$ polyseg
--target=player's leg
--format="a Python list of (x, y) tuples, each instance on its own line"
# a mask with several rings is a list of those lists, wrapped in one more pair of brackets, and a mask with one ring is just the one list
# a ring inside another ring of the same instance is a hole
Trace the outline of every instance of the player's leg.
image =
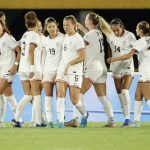
[(133, 77), (130, 75), (125, 75), (125, 77), (124, 75), (122, 79), (121, 90), (123, 101), (124, 109), (125, 117), (125, 121), (123, 125), (124, 126), (128, 126), (130, 123), (130, 98), (129, 89), (132, 82)]

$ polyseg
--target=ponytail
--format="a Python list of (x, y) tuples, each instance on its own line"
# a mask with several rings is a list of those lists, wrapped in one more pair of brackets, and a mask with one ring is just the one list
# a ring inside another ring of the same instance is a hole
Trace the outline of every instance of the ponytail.
[(101, 30), (106, 36), (108, 38), (109, 38), (112, 32), (110, 26), (103, 17), (99, 16), (99, 26)]

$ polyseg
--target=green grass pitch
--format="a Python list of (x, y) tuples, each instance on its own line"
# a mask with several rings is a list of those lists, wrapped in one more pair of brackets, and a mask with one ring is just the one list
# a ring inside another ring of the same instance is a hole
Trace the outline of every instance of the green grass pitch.
[(26, 126), (22, 128), (12, 128), (12, 127), (8, 125), (8, 127), (4, 128), (0, 128), (0, 150), (150, 150), (150, 123), (142, 123), (140, 128), (130, 128), (132, 127), (120, 128), (119, 126), (122, 124), (118, 123), (116, 128), (106, 128), (100, 127), (105, 123), (89, 123), (87, 127), (83, 129), (79, 128), (66, 128), (62, 129), (52, 128), (54, 129), (46, 128), (29, 128)]

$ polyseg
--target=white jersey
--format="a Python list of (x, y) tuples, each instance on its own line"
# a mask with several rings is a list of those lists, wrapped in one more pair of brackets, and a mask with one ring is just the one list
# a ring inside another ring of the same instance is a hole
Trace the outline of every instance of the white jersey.
[(62, 51), (62, 44), (64, 36), (63, 34), (59, 32), (57, 37), (55, 39), (51, 39), (48, 35), (45, 39), (44, 42), (44, 47), (46, 51), (46, 54), (44, 66), (44, 71), (43, 71), (45, 75), (45, 73), (56, 72), (59, 64), (60, 62)]
[[(132, 48), (134, 43), (135, 43), (136, 39), (133, 33), (130, 32), (125, 30), (123, 35), (120, 37), (118, 37), (113, 34), (112, 35), (108, 41), (111, 49), (112, 51), (112, 57), (118, 57), (123, 55), (129, 53), (130, 49)], [(113, 72), (121, 73), (121, 70), (128, 68), (132, 68), (133, 70), (133, 58), (131, 58), (126, 60), (113, 62), (110, 66), (110, 70)]]
[[(64, 73), (65, 68), (70, 61), (76, 59), (78, 56), (78, 51), (84, 48), (85, 47), (83, 39), (79, 33), (75, 33), (74, 35), (70, 36), (66, 34), (64, 37), (63, 44), (62, 43), (63, 48), (61, 60), (58, 68), (58, 73)], [(81, 61), (80, 63), (73, 65), (70, 66), (68, 72), (68, 74), (82, 74), (83, 70), (83, 64)]]
[(136, 41), (133, 47), (133, 50), (134, 48), (137, 52), (139, 61), (139, 68), (140, 80), (146, 81), (150, 81), (150, 36), (145, 37), (147, 36), (144, 37)]
[(14, 37), (6, 33), (4, 33), (2, 37), (0, 39), (0, 73), (3, 74), (7, 74), (9, 69), (11, 69), (15, 62), (16, 58), (15, 51), (13, 50), (17, 47), (18, 43), (14, 38)]
[(30, 57), (29, 50), (30, 44), (35, 44), (37, 46), (34, 52), (34, 60), (35, 72), (41, 72), (41, 48), (40, 41), (41, 43), (40, 35), (37, 33), (33, 31), (28, 31), (26, 32), (25, 32), (20, 41), (21, 47), (21, 56), (19, 68), (19, 72), (30, 72)]
[(87, 42), (86, 49), (86, 57), (84, 63), (84, 70), (91, 71), (101, 70), (105, 67), (104, 56), (104, 51), (103, 40), (103, 36), (100, 30), (94, 29), (86, 33), (84, 37), (84, 41)]

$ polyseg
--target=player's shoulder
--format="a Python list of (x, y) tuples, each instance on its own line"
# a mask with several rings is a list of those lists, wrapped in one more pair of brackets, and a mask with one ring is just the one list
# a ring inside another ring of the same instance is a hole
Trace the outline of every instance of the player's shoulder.
[(126, 36), (130, 36), (135, 37), (135, 36), (131, 31), (125, 30), (125, 34)]

